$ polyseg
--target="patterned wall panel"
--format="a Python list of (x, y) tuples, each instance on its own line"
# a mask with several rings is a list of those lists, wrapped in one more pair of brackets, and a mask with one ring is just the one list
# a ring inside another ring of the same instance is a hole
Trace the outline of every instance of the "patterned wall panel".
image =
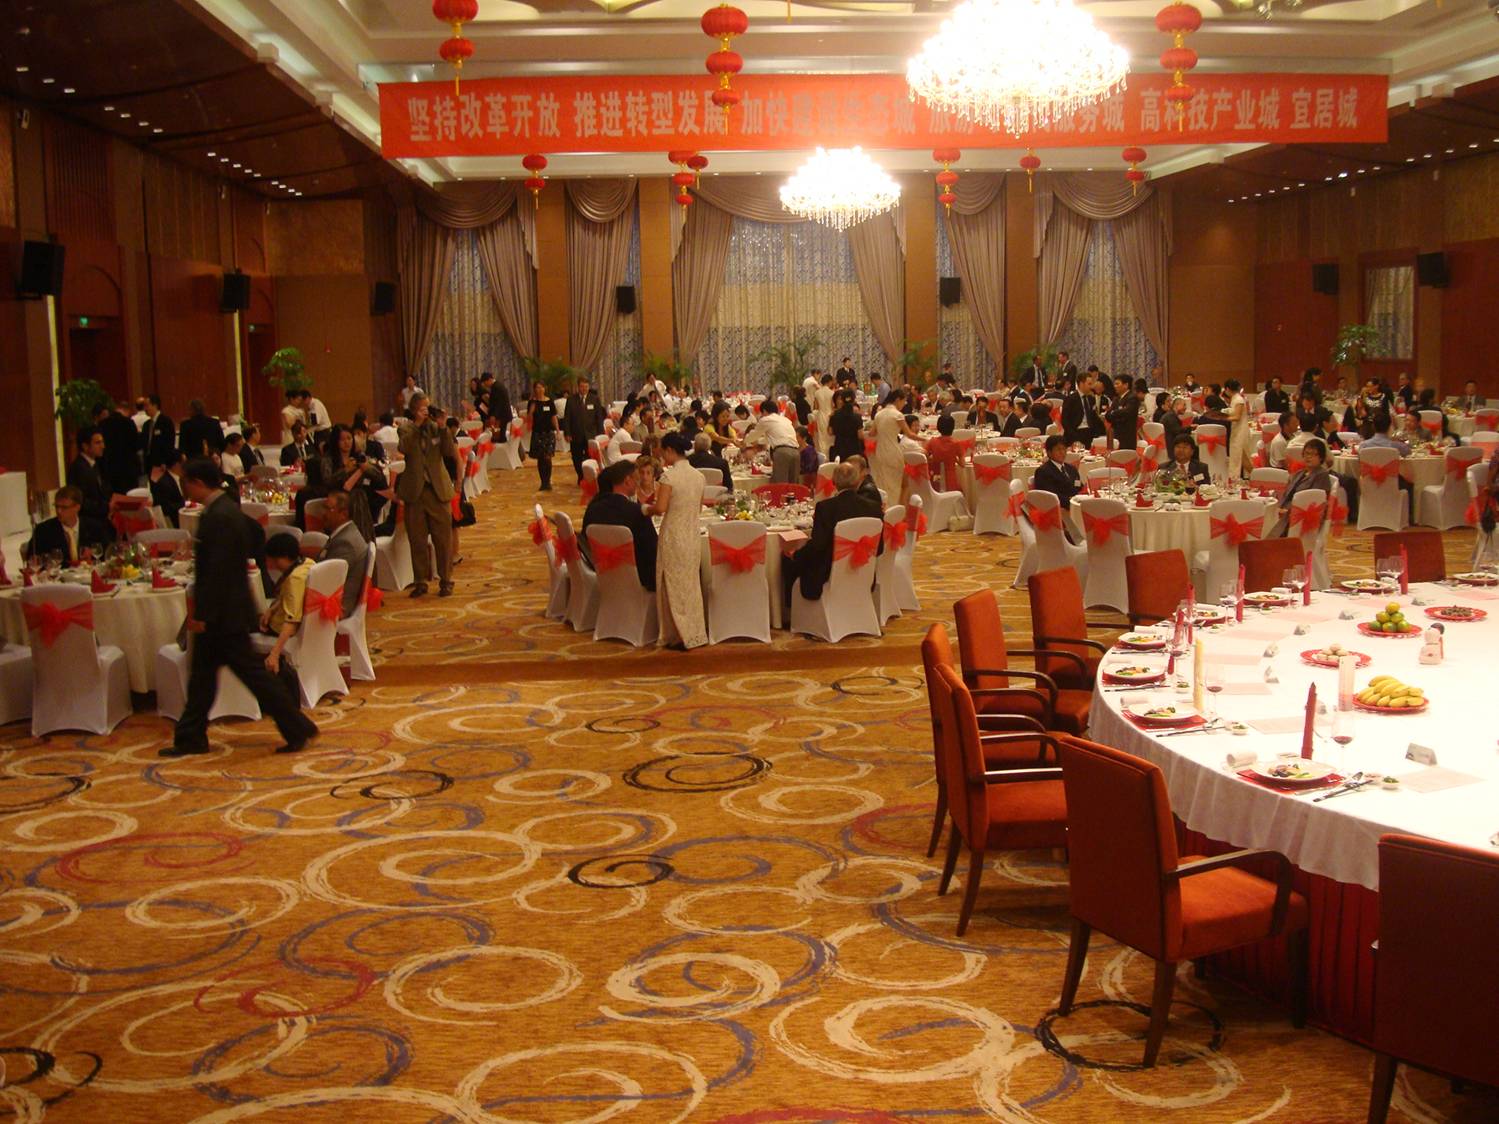
[(45, 124), (44, 153), (48, 229), (63, 241), (76, 240), (111, 242), (115, 240), (114, 206), (109, 145), (99, 134), (50, 115)]
[(1308, 256), (1314, 260), (1338, 258), (1344, 250), (1345, 240), (1344, 225), (1348, 215), (1350, 199), (1345, 190), (1338, 189), (1311, 192), (1307, 200), (1309, 233), (1308, 242)]
[(478, 249), (475, 231), (457, 231), (455, 254), (447, 298), (440, 313), (431, 348), (417, 379), (439, 405), (451, 410), (469, 396), (469, 380), (488, 370), (509, 389), (514, 402), (524, 381), (519, 356), (505, 334), (492, 299)]
[(145, 163), (143, 171), (148, 251), (154, 255), (210, 263), (221, 263), (221, 257), (219, 192), (229, 190), (223, 183), (170, 161), (150, 156)]
[(1499, 154), (1463, 160), (1449, 165), (1443, 170), (1445, 195), (1444, 204), (1445, 241), (1450, 242), (1474, 241), (1499, 237), (1499, 167)]
[(0, 227), (15, 228), (17, 221), (15, 190), (15, 167), (12, 105), (7, 101), (0, 98)]
[(1301, 242), (1302, 217), (1306, 203), (1305, 197), (1291, 197), (1267, 203), (1255, 208), (1258, 224), (1258, 262), (1273, 263), (1300, 259), (1306, 256)]
[(1423, 170), (1394, 176), (1382, 177), (1358, 186), (1358, 195), (1354, 197), (1355, 233), (1357, 249), (1361, 252), (1416, 248), (1419, 244), (1423, 185), (1420, 178), (1429, 173)]

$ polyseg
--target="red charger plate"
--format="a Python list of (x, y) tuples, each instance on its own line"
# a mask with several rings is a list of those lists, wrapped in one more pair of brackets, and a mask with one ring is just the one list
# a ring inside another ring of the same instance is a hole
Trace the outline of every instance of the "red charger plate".
[[(1312, 649), (1301, 652), (1301, 659), (1309, 665), (1324, 668), (1336, 669), (1338, 665), (1336, 661), (1331, 662), (1315, 658), (1319, 650)], [(1356, 668), (1363, 668), (1368, 666), (1373, 658), (1366, 653), (1350, 652), (1348, 654), (1356, 657)]]
[(1366, 622), (1361, 622), (1358, 626), (1358, 631), (1363, 635), (1382, 638), (1407, 638), (1422, 635), (1422, 630), (1418, 626), (1408, 625), (1406, 631), (1393, 633), (1377, 630)]

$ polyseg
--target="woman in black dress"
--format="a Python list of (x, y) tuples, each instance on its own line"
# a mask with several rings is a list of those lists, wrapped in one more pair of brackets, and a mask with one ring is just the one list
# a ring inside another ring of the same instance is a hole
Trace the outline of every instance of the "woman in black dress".
[(838, 407), (831, 416), (829, 426), (833, 439), (830, 451), (830, 458), (841, 461), (856, 455), (864, 456), (863, 430), (864, 420), (855, 408), (855, 393), (846, 389), (840, 394)]
[(527, 415), (531, 424), (530, 456), (535, 460), (542, 492), (551, 491), (552, 456), (555, 450), (556, 435), (558, 428), (556, 408), (551, 396), (542, 382), (537, 381), (533, 383), (531, 398), (527, 401)]

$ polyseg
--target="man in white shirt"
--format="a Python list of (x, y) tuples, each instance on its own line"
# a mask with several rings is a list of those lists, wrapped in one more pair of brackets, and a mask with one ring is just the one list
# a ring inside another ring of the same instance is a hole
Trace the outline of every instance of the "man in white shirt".
[(877, 373), (873, 376), (872, 385), (872, 391), (879, 405), (883, 406), (890, 392), (890, 384), (884, 379), (882, 374)]
[(308, 427), (315, 436), (325, 432), (332, 427), (331, 417), (325, 405), (317, 397), (309, 395), (306, 404)]
[(808, 399), (811, 400), (814, 396), (820, 383), (820, 370), (813, 368), (803, 381), (802, 385)]
[(306, 425), (307, 417), (305, 408), (309, 394), (301, 389), (286, 392), (286, 403), (281, 411), (282, 427), (281, 442), (283, 446), (293, 442), (292, 429), (298, 421)]
[(621, 422), (615, 430), (603, 450), (604, 467), (614, 464), (623, 458), (623, 444), (628, 443), (636, 443), (635, 432), (638, 422), (636, 416), (632, 414)]
[(408, 374), (405, 378), (405, 383), (399, 392), (402, 410), (408, 409), (412, 398), (425, 393), (417, 384), (414, 376)]
[(382, 445), (397, 445), (399, 441), (399, 433), (394, 424), (394, 419), (391, 413), (387, 412), (381, 414), (379, 419), (380, 425), (370, 436), (372, 440)]
[(1267, 456), (1269, 467), (1286, 469), (1287, 450), (1298, 433), (1299, 421), (1296, 413), (1288, 411), (1281, 415), (1279, 423), (1280, 430), (1270, 443)]
[(146, 399), (143, 397), (137, 397), (135, 404), (135, 411), (132, 417), (138, 431), (143, 429), (150, 416), (147, 411), (146, 406)]
[(794, 423), (780, 412), (778, 404), (774, 398), (766, 397), (759, 403), (757, 423), (745, 434), (745, 445), (764, 444), (769, 448), (772, 466), (771, 483), (794, 483), (798, 482), (799, 448)]

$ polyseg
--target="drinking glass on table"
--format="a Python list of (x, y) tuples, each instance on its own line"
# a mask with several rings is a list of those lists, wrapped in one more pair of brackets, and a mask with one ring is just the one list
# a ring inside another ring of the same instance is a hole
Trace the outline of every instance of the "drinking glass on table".
[(1220, 584), (1218, 600), (1221, 605), (1230, 609), (1234, 608), (1237, 602), (1237, 580), (1230, 580)]
[(1209, 697), (1209, 714), (1202, 716), (1209, 721), (1217, 720), (1218, 715), (1218, 709), (1215, 697), (1224, 690), (1224, 666), (1220, 663), (1206, 660), (1203, 664), (1203, 685)]
[(1282, 583), (1299, 596), (1306, 585), (1307, 578), (1304, 564), (1299, 564), (1288, 568), (1283, 572)]
[(1376, 574), (1379, 579), (1387, 584), (1397, 584), (1402, 570), (1399, 555), (1381, 558), (1376, 561)]

